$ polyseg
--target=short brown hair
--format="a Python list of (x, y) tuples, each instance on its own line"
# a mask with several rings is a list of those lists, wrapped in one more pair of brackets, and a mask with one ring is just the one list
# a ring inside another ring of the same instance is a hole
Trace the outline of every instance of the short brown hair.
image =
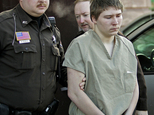
[(74, 0), (74, 5), (75, 5), (79, 2), (91, 1), (89, 0), (76, 0), (75, 2)]
[(99, 16), (102, 12), (103, 11), (107, 10), (108, 7), (115, 7), (117, 9), (121, 9), (122, 12), (123, 10), (123, 6), (120, 0), (91, 0), (90, 11), (90, 15), (91, 17), (94, 16), (96, 20), (97, 20)]

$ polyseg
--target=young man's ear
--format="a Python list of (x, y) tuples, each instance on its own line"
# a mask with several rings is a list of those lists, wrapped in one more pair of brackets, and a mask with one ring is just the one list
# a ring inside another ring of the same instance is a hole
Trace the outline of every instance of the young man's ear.
[(97, 22), (95, 16), (91, 16), (92, 21), (95, 25)]

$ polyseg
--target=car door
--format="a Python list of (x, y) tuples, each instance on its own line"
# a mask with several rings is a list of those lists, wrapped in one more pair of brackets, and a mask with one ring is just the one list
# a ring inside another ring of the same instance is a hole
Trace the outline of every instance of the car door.
[(138, 57), (143, 70), (146, 83), (147, 89), (148, 109), (148, 111), (149, 115), (154, 115), (154, 83), (154, 67), (153, 62), (152, 64), (153, 59), (151, 59), (151, 54), (153, 49), (154, 51), (154, 18), (149, 20), (143, 24), (139, 26), (134, 30), (127, 35), (126, 37), (131, 40), (134, 46), (134, 48)]

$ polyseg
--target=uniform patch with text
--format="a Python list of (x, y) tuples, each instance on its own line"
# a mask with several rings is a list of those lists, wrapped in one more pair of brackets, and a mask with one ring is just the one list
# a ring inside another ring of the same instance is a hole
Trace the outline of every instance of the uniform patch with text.
[(31, 39), (29, 32), (16, 32), (16, 38), (18, 42), (19, 40), (19, 43), (29, 43)]

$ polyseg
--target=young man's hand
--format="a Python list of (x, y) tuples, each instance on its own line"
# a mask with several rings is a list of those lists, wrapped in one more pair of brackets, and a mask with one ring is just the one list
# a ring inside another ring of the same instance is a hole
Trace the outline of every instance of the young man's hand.
[(80, 89), (84, 91), (86, 80), (85, 76), (82, 80), (82, 81), (79, 85)]
[(135, 113), (135, 115), (148, 115), (148, 111), (140, 111), (136, 110)]

